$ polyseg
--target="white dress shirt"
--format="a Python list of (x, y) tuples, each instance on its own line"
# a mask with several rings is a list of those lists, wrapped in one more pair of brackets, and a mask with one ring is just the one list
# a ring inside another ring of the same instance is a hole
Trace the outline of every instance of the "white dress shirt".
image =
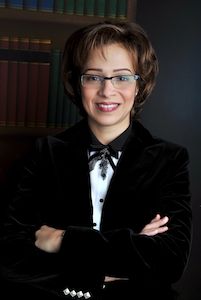
[[(94, 224), (93, 228), (99, 230), (101, 221), (102, 210), (106, 194), (114, 171), (110, 163), (108, 163), (108, 167), (106, 175), (106, 178), (103, 179), (101, 175), (101, 170), (99, 166), (101, 161), (99, 160), (98, 160), (95, 165), (94, 169), (90, 172), (91, 193), (92, 204), (93, 208), (93, 224)], [(115, 165), (116, 166), (120, 156), (122, 152), (118, 150), (118, 159), (111, 157)], [(88, 155), (89, 157), (95, 153), (95, 151), (91, 151)]]

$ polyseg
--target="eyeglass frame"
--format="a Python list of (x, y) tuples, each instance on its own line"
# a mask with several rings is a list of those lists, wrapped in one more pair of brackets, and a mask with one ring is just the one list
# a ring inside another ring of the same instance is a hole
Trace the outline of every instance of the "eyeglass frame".
[[(85, 87), (83, 83), (83, 77), (86, 76), (98, 77), (101, 80), (99, 81), (94, 82), (96, 83), (100, 83), (100, 87), (102, 86), (105, 80), (111, 80), (111, 81), (113, 85), (113, 87), (118, 89), (118, 87), (115, 87), (115, 84), (113, 78), (122, 77), (127, 77), (131, 78), (132, 77), (134, 82), (135, 81), (136, 81), (140, 79), (140, 75), (136, 74), (129, 74), (117, 75), (110, 77), (104, 76), (93, 74), (81, 74), (81, 76), (80, 77), (82, 86)], [(98, 88), (98, 85), (97, 86)]]

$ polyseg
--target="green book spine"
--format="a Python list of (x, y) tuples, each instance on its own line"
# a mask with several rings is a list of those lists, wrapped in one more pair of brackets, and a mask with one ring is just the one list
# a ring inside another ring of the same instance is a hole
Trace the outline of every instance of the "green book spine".
[(56, 123), (56, 118), (57, 98), (58, 90), (59, 74), (60, 54), (60, 50), (58, 49), (53, 49), (51, 55), (50, 75), (50, 82), (49, 86), (50, 86), (48, 101), (48, 118), (47, 116), (48, 123), (48, 127), (55, 127)]
[(0, 126), (6, 126), (7, 112), (7, 108), (8, 90), (8, 72), (9, 68), (8, 61), (4, 60), (0, 60)]
[(3, 7), (5, 8), (6, 6), (6, 0), (0, 0), (0, 8)]
[(127, 0), (118, 0), (117, 7), (117, 17), (123, 19), (125, 19), (127, 15)]
[(63, 99), (63, 106), (62, 121), (62, 127), (69, 127), (69, 122), (70, 112), (70, 108), (71, 102), (68, 97), (64, 94)]
[(75, 14), (78, 15), (84, 15), (84, 0), (75, 0)]
[(95, 5), (95, 15), (101, 17), (105, 17), (105, 0), (96, 0)]
[(84, 14), (88, 16), (94, 16), (95, 6), (95, 0), (85, 0), (85, 3)]
[(70, 14), (70, 15), (75, 13), (75, 0), (65, 0), (64, 10), (66, 14)]
[(54, 12), (59, 13), (64, 13), (64, 0), (55, 0), (54, 3)]
[(63, 103), (64, 89), (62, 80), (61, 75), (61, 70), (62, 56), (62, 52), (60, 53), (59, 68), (58, 84), (57, 97), (56, 115), (56, 127), (62, 127), (63, 107)]
[(108, 0), (106, 6), (106, 16), (111, 18), (115, 18), (117, 15), (117, 0)]

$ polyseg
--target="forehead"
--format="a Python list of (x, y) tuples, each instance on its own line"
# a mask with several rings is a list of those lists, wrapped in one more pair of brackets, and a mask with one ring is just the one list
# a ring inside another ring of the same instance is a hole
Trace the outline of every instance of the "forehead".
[(133, 67), (134, 65), (134, 61), (133, 54), (122, 45), (120, 44), (111, 44), (107, 45), (102, 46), (104, 47), (92, 49), (89, 53), (86, 62), (85, 66), (88, 66), (92, 64), (94, 65), (105, 64), (110, 64), (118, 66), (122, 66), (123, 63), (123, 65)]

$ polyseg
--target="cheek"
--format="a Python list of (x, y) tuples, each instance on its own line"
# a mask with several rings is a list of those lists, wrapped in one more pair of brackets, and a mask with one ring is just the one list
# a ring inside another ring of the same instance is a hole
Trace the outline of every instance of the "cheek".
[(124, 100), (129, 103), (133, 103), (135, 98), (136, 92), (136, 90), (132, 90), (130, 91), (128, 90), (124, 92)]
[(85, 108), (89, 106), (93, 99), (94, 94), (91, 90), (83, 89), (81, 91), (82, 103)]

